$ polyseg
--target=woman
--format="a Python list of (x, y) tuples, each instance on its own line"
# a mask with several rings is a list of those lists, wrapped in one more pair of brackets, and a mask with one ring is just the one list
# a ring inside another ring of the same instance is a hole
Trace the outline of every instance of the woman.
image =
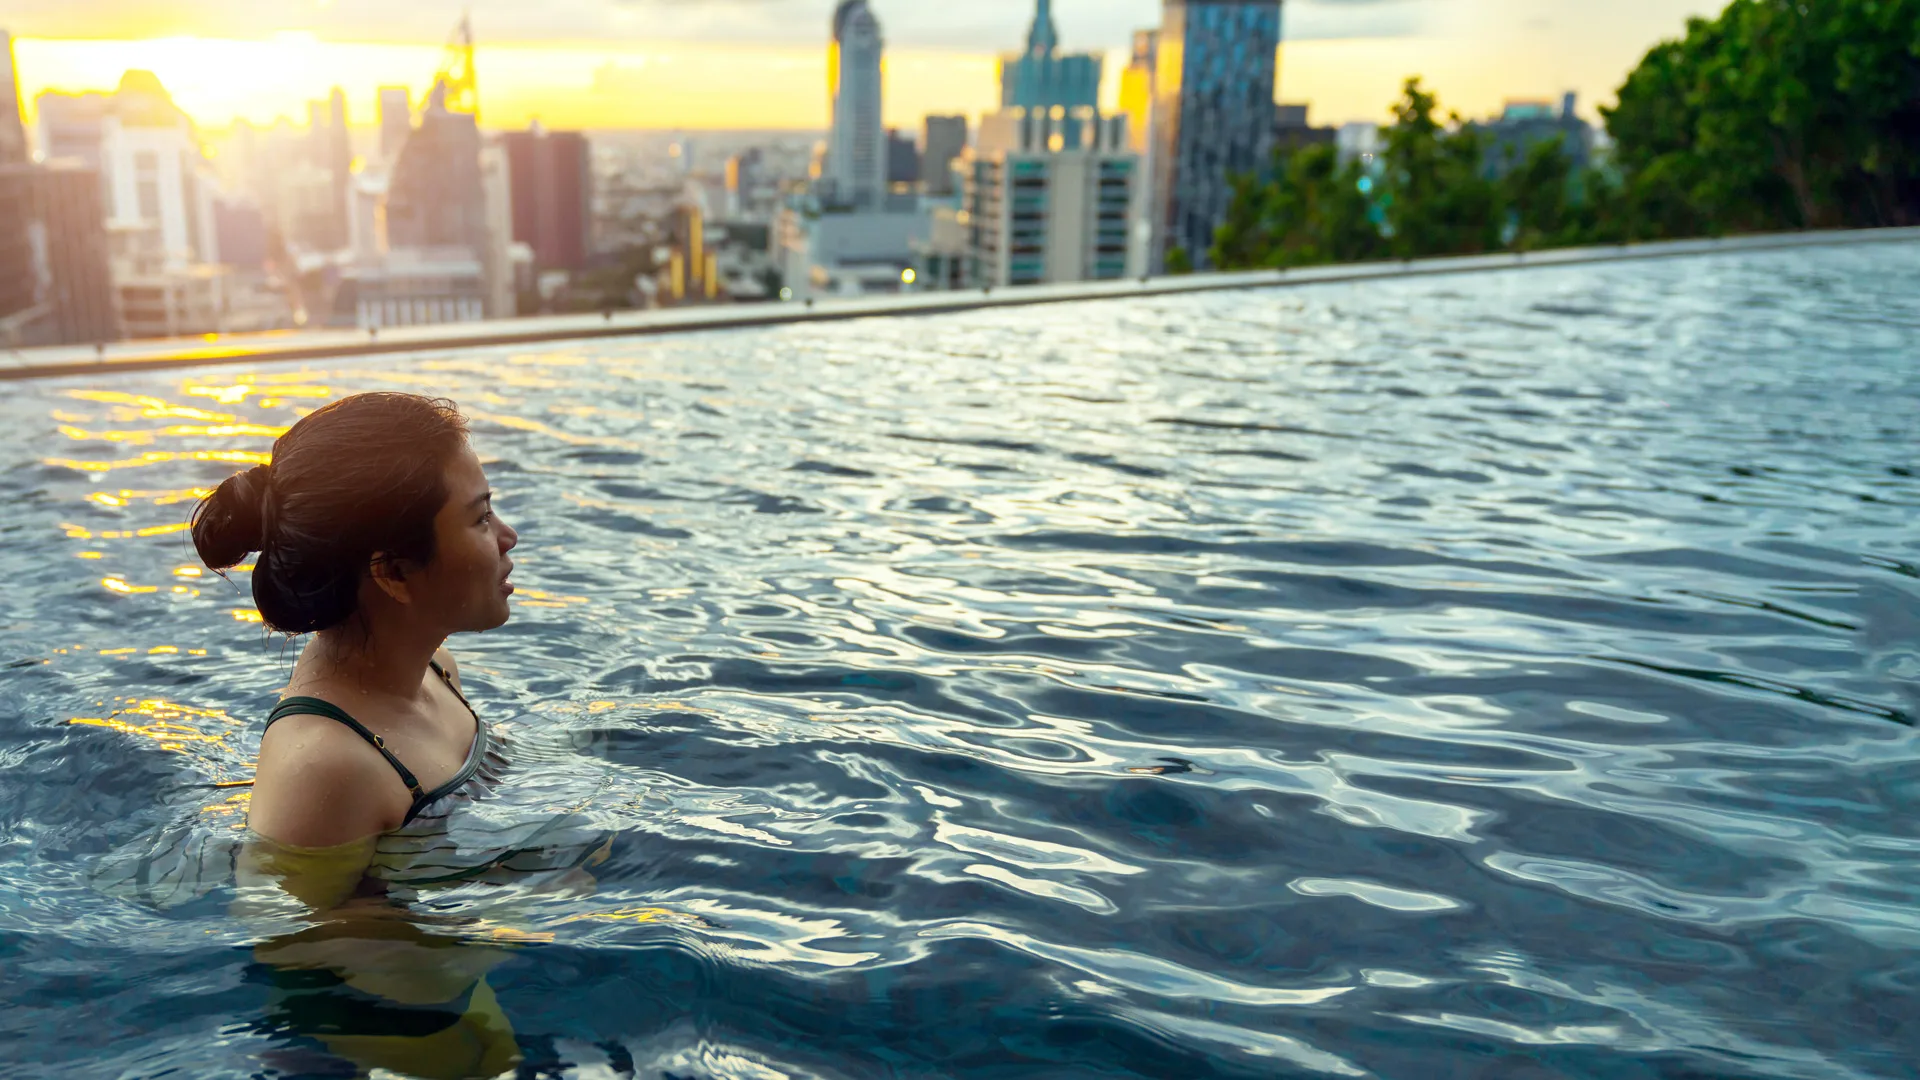
[(257, 839), (238, 862), (243, 910), (261, 912), (261, 884), (299, 899), (307, 913), (298, 932), (273, 937), (255, 949), (276, 983), (273, 1028), (314, 1036), (353, 1061), (420, 1075), (495, 1075), (516, 1058), (512, 1030), (482, 976), (506, 954), (443, 933), (384, 898), (396, 886), (418, 888), (483, 872), (498, 859), (465, 857), (449, 836), (452, 815), (497, 782), (504, 762), (500, 734), (482, 723), (463, 695), (457, 666), (443, 646), (450, 634), (491, 630), (507, 622), (515, 531), (493, 512), (487, 481), (452, 402), (383, 392), (345, 398), (302, 419), (275, 442), (271, 463), (228, 478), (193, 514), (193, 542), (209, 568), (223, 572), (258, 551), (251, 577), (254, 598), (267, 628), (292, 635), (313, 634), (262, 736), (248, 822)]
[[(193, 516), (193, 542), (208, 567), (223, 572), (259, 551), (251, 576), (254, 598), (267, 628), (293, 635), (313, 634), (262, 737), (249, 819), (252, 831), (283, 846), (330, 849), (409, 829), (417, 822), (445, 817), (457, 801), (493, 779), (488, 768), (491, 735), (462, 695), (457, 666), (443, 646), (450, 634), (491, 630), (507, 622), (515, 531), (493, 512), (487, 480), (468, 440), (466, 422), (449, 401), (382, 392), (341, 399), (300, 420), (275, 443), (271, 463), (231, 477), (204, 500)], [(367, 869), (376, 878), (393, 866), (375, 857)]]

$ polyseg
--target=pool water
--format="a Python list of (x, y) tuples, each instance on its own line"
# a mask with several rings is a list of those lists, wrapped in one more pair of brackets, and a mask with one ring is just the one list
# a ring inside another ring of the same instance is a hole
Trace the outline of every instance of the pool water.
[[(0, 1075), (198, 1078), (387, 1075), (514, 1068), (521, 1077), (865, 1077), (1900, 1078), (1920, 1059), (1920, 533), (1920, 246), (1879, 246), (1022, 309), (515, 350), (10, 384), (0, 414)], [(200, 572), (182, 527), (197, 491), (259, 460), (285, 424), (339, 395), (392, 388), (454, 397), (470, 416), (504, 516), (522, 532), (513, 622), (452, 644), (481, 714), (527, 733), (516, 777), (484, 806), (490, 821), (534, 836), (559, 812), (611, 838), (604, 860), (565, 879), (455, 887), (418, 901), (426, 961), (485, 975), (437, 1012), (375, 1007), (347, 964), (299, 966), (234, 909), (230, 884), (153, 870), (134, 892), (101, 884), (132, 853), (234, 836), (254, 746), (295, 650), (263, 634), (246, 587)], [(497, 1056), (465, 1064), (437, 1038), (487, 996)], [(368, 1050), (330, 1020), (359, 1009)], [(291, 969), (314, 1010), (284, 1008)]]

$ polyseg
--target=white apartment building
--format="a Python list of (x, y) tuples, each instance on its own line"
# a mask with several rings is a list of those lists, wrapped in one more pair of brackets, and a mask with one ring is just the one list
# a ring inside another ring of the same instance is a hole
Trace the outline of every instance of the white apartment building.
[(1141, 253), (1131, 238), (1140, 213), (1144, 178), (1140, 156), (1129, 143), (1127, 116), (1102, 117), (1092, 109), (1008, 109), (983, 119), (977, 143), (966, 159), (965, 224), (970, 231), (969, 284), (978, 287), (1121, 279), (1143, 273)]
[(196, 130), (150, 73), (129, 71), (114, 94), (46, 94), (38, 99), (43, 144), (49, 152), (76, 159), (100, 171), (114, 282), (124, 314), (126, 334), (132, 338), (169, 337), (221, 332), (227, 329), (229, 271), (220, 265), (214, 205), (219, 186), (213, 168), (202, 152)]

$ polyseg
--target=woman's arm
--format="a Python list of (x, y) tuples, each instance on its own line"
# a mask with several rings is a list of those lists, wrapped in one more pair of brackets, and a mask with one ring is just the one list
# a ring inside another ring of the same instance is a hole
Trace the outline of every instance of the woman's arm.
[(400, 827), (411, 805), (411, 797), (390, 764), (370, 743), (342, 724), (322, 716), (291, 715), (273, 725), (262, 738), (248, 824), (255, 833), (293, 850), (328, 851), (364, 841)]

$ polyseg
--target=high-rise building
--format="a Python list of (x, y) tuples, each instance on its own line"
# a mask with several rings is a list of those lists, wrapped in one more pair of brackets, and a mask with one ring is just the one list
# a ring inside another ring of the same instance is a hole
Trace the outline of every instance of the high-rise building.
[(29, 328), (43, 317), (41, 275), (35, 249), (34, 234), (36, 193), (34, 170), (24, 164), (0, 165), (0, 347), (15, 347), (33, 342), (26, 336)]
[(1258, 172), (1267, 165), (1273, 143), (1281, 0), (1166, 0), (1158, 44), (1153, 129), (1153, 225), (1158, 231), (1155, 248), (1160, 263), (1177, 250), (1194, 269), (1207, 269), (1214, 235), (1231, 205), (1233, 176)]
[(106, 119), (113, 110), (113, 97), (105, 93), (68, 94), (45, 90), (36, 99), (36, 113), (40, 144), (47, 160), (66, 160), (77, 161), (100, 170), (104, 165), (102, 154)]
[(295, 208), (292, 217), (292, 233), (300, 244), (319, 252), (336, 252), (348, 247), (348, 193), (351, 183), (351, 151), (343, 92), (336, 87), (326, 101), (308, 101), (308, 130), (304, 163), (281, 163), (280, 184), (288, 189), (288, 202)]
[(34, 205), (33, 176), (25, 166), (27, 159), (25, 132), (21, 119), (16, 76), (14, 70), (11, 38), (0, 32), (0, 93), (7, 95), (0, 103), (0, 344), (20, 340), (19, 327), (39, 317), (40, 290), (31, 227)]
[(0, 166), (24, 163), (31, 158), (23, 118), (11, 36), (6, 31), (0, 31), (0, 94), (6, 95), (0, 101)]
[(956, 193), (957, 189), (953, 165), (967, 147), (969, 134), (968, 122), (966, 116), (928, 116), (925, 121), (922, 151), (922, 178), (926, 193), (933, 196), (948, 197)]
[(1310, 122), (1310, 106), (1306, 104), (1279, 104), (1275, 106), (1274, 151), (1281, 154), (1290, 154), (1312, 146), (1336, 144), (1337, 129), (1316, 127)]
[(1515, 100), (1506, 102), (1501, 116), (1491, 121), (1474, 125), (1488, 136), (1487, 170), (1494, 175), (1504, 175), (1521, 165), (1535, 146), (1556, 140), (1576, 171), (1586, 168), (1591, 163), (1594, 140), (1594, 129), (1579, 117), (1577, 94), (1569, 92), (1558, 102)]
[(331, 220), (328, 232), (328, 250), (340, 250), (348, 247), (348, 195), (351, 184), (352, 152), (346, 112), (345, 93), (336, 86), (331, 92), (329, 100), (329, 121), (326, 133), (326, 168), (329, 175), (331, 195)]
[(886, 137), (882, 119), (884, 42), (880, 26), (865, 0), (841, 0), (833, 18), (833, 39), (829, 56), (829, 74), (832, 103), (832, 122), (823, 187), (824, 202), (837, 206), (878, 207), (888, 191)]
[(519, 208), (517, 184), (508, 150), (504, 145), (497, 143), (482, 150), (480, 161), (482, 184), (486, 207), (486, 240), (481, 253), (484, 314), (490, 318), (510, 318), (518, 313), (512, 250), (515, 244), (514, 227)]
[(349, 221), (350, 249), (356, 259), (377, 259), (388, 251), (388, 239), (385, 213), (390, 177), (383, 171), (363, 171), (356, 174), (349, 195), (348, 217)]
[(726, 167), (725, 177), (726, 193), (726, 213), (729, 218), (737, 218), (751, 210), (764, 180), (766, 155), (761, 148), (750, 148), (729, 158)]
[(51, 151), (60, 146), (100, 173), (106, 193), (106, 218), (117, 258), (142, 264), (142, 272), (219, 262), (219, 241), (213, 225), (213, 197), (219, 185), (192, 123), (149, 71), (129, 71), (111, 97), (91, 94), (76, 99), (48, 93), (39, 100), (43, 115), (49, 115), (61, 130), (48, 135), (49, 160), (58, 160)]
[(1098, 53), (1062, 53), (1059, 48), (1059, 33), (1051, 11), (1051, 0), (1039, 0), (1024, 52), (1003, 55), (1000, 66), (1002, 109), (1098, 108), (1104, 58)]
[(462, 247), (478, 252), (485, 243), (485, 202), (478, 161), (482, 146), (475, 116), (430, 107), (409, 139), (394, 170), (387, 202), (387, 232), (392, 248)]
[[(129, 71), (113, 94), (42, 94), (38, 100), (42, 140), (50, 164), (43, 219), (51, 246), (57, 238), (66, 255), (49, 246), (47, 258), (56, 304), (80, 313), (65, 318), (63, 334), (101, 340), (117, 337), (166, 337), (223, 331), (236, 326), (232, 271), (223, 265), (216, 205), (221, 183), (201, 147), (198, 132), (151, 72)], [(99, 236), (89, 231), (88, 220), (103, 221), (114, 298), (108, 303), (98, 299)], [(91, 184), (95, 201), (89, 204), (80, 189)], [(118, 323), (101, 311), (118, 310)]]
[(38, 217), (45, 256), (47, 299), (51, 311), (42, 342), (46, 344), (80, 344), (116, 341), (123, 336), (118, 297), (113, 280), (99, 174), (77, 163), (54, 161), (35, 170), (38, 174)]
[(418, 121), (402, 145), (386, 191), (386, 250), (379, 251), (378, 227), (359, 229), (357, 257), (343, 272), (326, 320), (332, 325), (368, 328), (475, 321), (493, 314), (504, 315), (497, 285), (502, 276), (495, 251), (510, 245), (511, 210), (505, 154), (484, 149), (478, 126), (478, 89), (473, 66), (473, 38), (464, 19), (455, 35)]
[(1130, 138), (1134, 149), (1144, 156), (1148, 151), (1152, 132), (1151, 123), (1154, 102), (1159, 32), (1155, 30), (1144, 30), (1134, 33), (1132, 60), (1122, 74), (1120, 90), (1120, 111), (1128, 115)]
[(1084, 109), (1056, 116), (1054, 110), (1011, 109), (983, 118), (977, 144), (969, 156), (965, 218), (971, 230), (971, 283), (980, 287), (1122, 279), (1140, 271), (1131, 233), (1141, 177), (1140, 158), (1128, 145), (1126, 116), (1101, 117)]
[(499, 138), (510, 166), (512, 240), (529, 246), (534, 254), (536, 270), (584, 270), (591, 251), (593, 180), (590, 143), (580, 132), (546, 132), (536, 125), (527, 131), (508, 133)]
[(921, 158), (919, 146), (912, 135), (890, 129), (887, 135), (888, 182), (890, 186), (917, 184), (921, 179)]
[(380, 87), (378, 94), (378, 110), (381, 158), (389, 167), (396, 162), (412, 129), (412, 107), (410, 90), (406, 87)]
[(0, 341), (15, 346), (97, 343), (118, 340), (121, 335), (117, 298), (111, 276), (98, 173), (71, 162), (44, 166), (25, 164), (0, 165)]

